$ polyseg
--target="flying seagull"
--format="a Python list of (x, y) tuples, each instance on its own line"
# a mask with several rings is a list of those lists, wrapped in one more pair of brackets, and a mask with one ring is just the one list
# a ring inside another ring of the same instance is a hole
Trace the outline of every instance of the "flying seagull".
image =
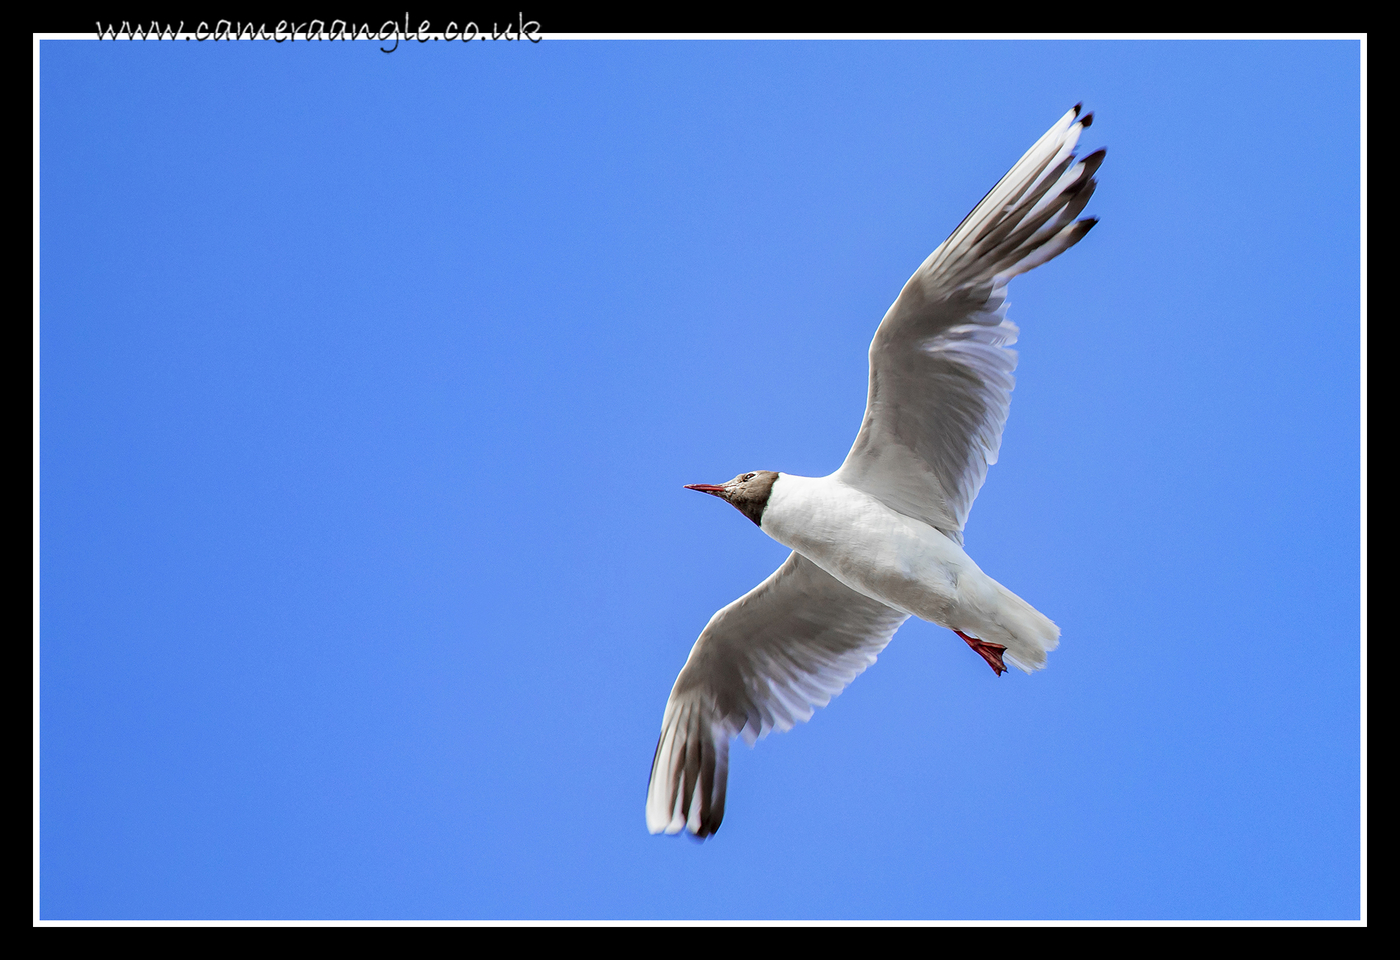
[(915, 272), (884, 316), (871, 343), (868, 401), (860, 432), (842, 466), (828, 477), (811, 478), (764, 470), (744, 473), (725, 483), (687, 485), (729, 502), (792, 553), (773, 575), (713, 616), (691, 650), (667, 700), (645, 805), (649, 832), (674, 834), (686, 829), (701, 839), (718, 830), (724, 813), (729, 744), (736, 735), (749, 742), (804, 721), (872, 664), (905, 619), (914, 615), (955, 632), (1000, 675), (1008, 661), (1027, 673), (1043, 667), (1061, 632), (1053, 622), (980, 569), (962, 548), (965, 519), (991, 464), (996, 462), (1014, 381), (1016, 326), (1006, 319), (1006, 287), (1012, 278), (1052, 259), (1079, 241), (1097, 219), (1075, 220), (1091, 197), (1103, 149), (1076, 161), (1074, 146), (1093, 118), (1077, 105), (1044, 134)]

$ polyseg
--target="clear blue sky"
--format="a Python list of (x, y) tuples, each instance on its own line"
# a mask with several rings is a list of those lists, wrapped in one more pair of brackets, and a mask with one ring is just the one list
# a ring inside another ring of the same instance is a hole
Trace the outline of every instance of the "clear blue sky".
[[(1357, 918), (1360, 907), (1359, 45), (1354, 42), (546, 42), (406, 45), (386, 56), (369, 43), (44, 42), (41, 63), (41, 916), (55, 918)], [(712, 612), (762, 580), (787, 553), (734, 510), (681, 488), (761, 468), (821, 476), (840, 464), (862, 418), (868, 340), (907, 276), (1038, 136), (1078, 100), (1097, 113), (1083, 147), (1108, 147), (1087, 240), (1010, 287), (1022, 361), (1001, 456), (971, 514), (966, 546), (982, 567), (1059, 623), (1064, 641), (1041, 674), (996, 676), (950, 631), (911, 621), (872, 667), (809, 724), (734, 751), (725, 826), (707, 843), (647, 835), (642, 805), (664, 701), (692, 643)]]

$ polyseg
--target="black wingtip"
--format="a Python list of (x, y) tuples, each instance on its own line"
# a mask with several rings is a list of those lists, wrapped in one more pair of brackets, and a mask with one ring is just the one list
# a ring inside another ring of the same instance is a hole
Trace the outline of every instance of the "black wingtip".
[(1076, 117), (1078, 117), (1083, 107), (1082, 101), (1075, 104), (1073, 108), (1074, 113)]
[(1092, 176), (1100, 167), (1106, 156), (1106, 151), (1103, 147), (1083, 157), (1080, 163), (1085, 169), (1088, 176)]
[(719, 828), (720, 824), (715, 822), (710, 822), (702, 818), (702, 820), (698, 831), (692, 833), (687, 830), (685, 832), (693, 842), (702, 843), (710, 837), (717, 833)]
[(1083, 128), (1089, 128), (1093, 124), (1094, 115), (1091, 111), (1083, 117), (1079, 122)]

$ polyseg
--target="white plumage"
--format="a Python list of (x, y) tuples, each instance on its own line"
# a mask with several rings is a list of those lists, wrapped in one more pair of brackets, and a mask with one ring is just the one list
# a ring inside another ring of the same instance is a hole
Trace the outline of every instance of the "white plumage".
[(1096, 221), (1076, 219), (1092, 194), (1103, 150), (1076, 161), (1073, 149), (1093, 114), (1080, 118), (1078, 105), (1042, 136), (909, 279), (878, 327), (870, 349), (870, 377), (866, 416), (846, 461), (829, 477), (809, 478), (765, 471), (742, 475), (725, 485), (695, 485), (732, 503), (793, 552), (773, 576), (715, 614), (696, 642), (667, 702), (645, 807), (649, 831), (709, 836), (723, 820), (729, 740), (741, 735), (751, 744), (775, 728), (786, 731), (825, 705), (873, 661), (911, 614), (953, 629), (1001, 673), (1001, 653), (1026, 672), (1041, 668), (1060, 637), (1056, 625), (980, 569), (961, 547), (967, 514), (999, 450), (1012, 390), (1017, 327), (1006, 319), (1006, 287), (1010, 279), (1057, 256), (1084, 236)]

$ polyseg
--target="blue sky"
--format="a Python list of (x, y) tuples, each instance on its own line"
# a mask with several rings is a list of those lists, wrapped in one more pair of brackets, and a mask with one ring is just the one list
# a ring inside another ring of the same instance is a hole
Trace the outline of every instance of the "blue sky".
[[(1360, 51), (1357, 42), (552, 41), (410, 45), (386, 56), (370, 44), (45, 41), (40, 63), (40, 916), (71, 918), (513, 918), (1342, 919), (1360, 916)], [(735, 511), (681, 487), (763, 468), (820, 476), (839, 466), (861, 420), (869, 338), (907, 276), (1044, 129), (1079, 100), (1097, 114), (1083, 147), (1108, 147), (1087, 240), (1010, 287), (1021, 361), (1002, 453), (970, 516), (966, 546), (982, 567), (1059, 623), (1064, 640), (1042, 673), (997, 677), (947, 629), (910, 621), (873, 666), (809, 724), (733, 752), (726, 822), (710, 842), (648, 836), (642, 815), (647, 777), (668, 689), (709, 615), (765, 578), (787, 553)]]

